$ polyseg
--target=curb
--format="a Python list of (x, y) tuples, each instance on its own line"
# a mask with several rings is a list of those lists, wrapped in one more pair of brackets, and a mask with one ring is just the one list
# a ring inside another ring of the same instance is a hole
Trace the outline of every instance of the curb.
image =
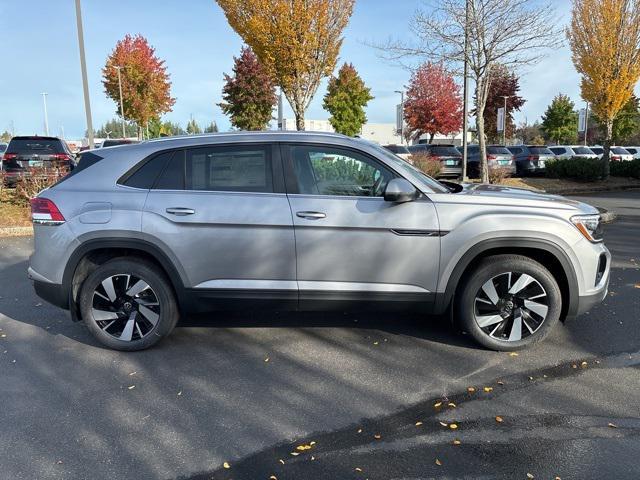
[(33, 236), (33, 229), (30, 225), (26, 227), (0, 227), (0, 237), (8, 237), (29, 236)]
[(538, 190), (549, 194), (566, 196), (569, 195), (587, 195), (595, 193), (600, 193), (607, 192), (633, 190), (640, 189), (640, 186), (633, 185), (624, 186), (598, 187), (591, 189), (587, 190), (577, 189), (558, 189)]

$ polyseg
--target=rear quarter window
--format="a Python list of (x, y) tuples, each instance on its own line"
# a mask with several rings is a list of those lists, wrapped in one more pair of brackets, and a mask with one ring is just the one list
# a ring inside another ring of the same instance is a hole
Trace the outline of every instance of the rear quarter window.
[(151, 159), (145, 162), (125, 179), (122, 184), (133, 188), (150, 189), (154, 186), (158, 177), (174, 154), (174, 152), (165, 152), (151, 158)]
[(546, 147), (530, 147), (530, 150), (532, 154), (536, 154), (540, 155), (541, 154), (546, 155), (551, 155), (554, 153)]

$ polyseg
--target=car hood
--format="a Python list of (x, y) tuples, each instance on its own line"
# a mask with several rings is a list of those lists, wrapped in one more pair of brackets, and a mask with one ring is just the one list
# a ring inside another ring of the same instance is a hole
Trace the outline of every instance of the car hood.
[(526, 189), (505, 186), (484, 184), (462, 184), (463, 189), (459, 192), (452, 194), (452, 197), (458, 198), (462, 202), (467, 203), (488, 203), (497, 205), (548, 208), (554, 208), (564, 210), (575, 210), (580, 212), (589, 214), (598, 213), (596, 208), (588, 204), (566, 198), (559, 195), (555, 195), (538, 192)]

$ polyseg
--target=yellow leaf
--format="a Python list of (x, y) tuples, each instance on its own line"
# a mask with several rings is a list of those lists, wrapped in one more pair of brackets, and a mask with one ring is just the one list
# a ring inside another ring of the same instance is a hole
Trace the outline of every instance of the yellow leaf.
[(493, 387), (484, 387), (483, 391), (484, 389), (484, 392), (490, 393), (489, 392), (493, 391)]
[(452, 402), (450, 402), (449, 401), (448, 406), (452, 408), (456, 408), (456, 404)]
[(517, 352), (511, 352), (510, 351), (509, 356), (515, 357), (519, 355)]
[(299, 452), (291, 452), (290, 454), (293, 456), (298, 456), (299, 454)]
[(415, 423), (415, 426), (419, 426), (423, 425), (423, 422), (421, 421), (419, 421)]
[(268, 363), (270, 359), (268, 358), (270, 357), (266, 357), (264, 360), (265, 364), (267, 361)]
[(435, 464), (439, 466), (443, 465), (442, 464), (442, 462), (438, 459), (436, 457), (435, 462)]
[(372, 344), (377, 345), (380, 343), (377, 341)]
[(640, 289), (640, 283), (638, 283), (633, 286), (635, 287), (633, 288)]
[(362, 469), (358, 467), (355, 467), (355, 471), (360, 472), (362, 472)]
[(316, 442), (314, 441), (312, 441), (308, 444), (312, 446), (316, 444)]
[(439, 401), (434, 404), (434, 408), (438, 408), (442, 406), (442, 403), (443, 402)]
[(458, 428), (458, 425), (454, 423), (451, 423), (449, 426), (450, 429), (454, 430)]
[(501, 423), (503, 422), (503, 418), (500, 416), (496, 416), (495, 418), (496, 422)]
[(534, 475), (530, 474), (532, 473), (527, 473), (527, 478), (530, 479), (534, 479)]
[(454, 439), (453, 441), (453, 445), (457, 445), (456, 446), (461, 444), (461, 441), (457, 439)]
[(381, 439), (381, 435), (379, 434), (374, 434), (374, 438), (377, 439)]
[(504, 384), (504, 382), (502, 381), (497, 381), (497, 384), (503, 386)]
[(230, 468), (230, 464), (228, 462), (224, 462), (223, 465), (223, 466), (225, 469), (229, 469)]
[(467, 390), (469, 393), (473, 393), (477, 390), (473, 387), (468, 387)]
[(586, 368), (588, 365), (589, 364), (585, 361), (583, 361), (582, 363), (581, 361), (581, 366), (582, 368)]
[(278, 480), (276, 476), (275, 475), (271, 475), (269, 478), (269, 480)]

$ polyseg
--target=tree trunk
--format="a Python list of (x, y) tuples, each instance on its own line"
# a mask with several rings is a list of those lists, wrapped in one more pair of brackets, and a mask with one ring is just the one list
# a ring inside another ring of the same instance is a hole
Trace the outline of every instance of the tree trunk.
[(305, 129), (305, 124), (304, 111), (300, 111), (296, 110), (295, 112), (296, 128), (299, 131), (304, 131)]
[(431, 133), (429, 137), (429, 144), (432, 144), (433, 142), (433, 141), (435, 134), (433, 133)]
[(612, 140), (613, 120), (607, 120), (605, 125), (606, 127), (606, 138), (604, 143), (603, 160), (603, 179), (605, 180), (609, 178), (610, 172), (610, 148), (612, 144)]
[(482, 183), (489, 183), (489, 176), (486, 151), (485, 124), (484, 126), (484, 112), (486, 104), (486, 96), (483, 92), (482, 81), (476, 81), (476, 123), (480, 157), (480, 178)]

